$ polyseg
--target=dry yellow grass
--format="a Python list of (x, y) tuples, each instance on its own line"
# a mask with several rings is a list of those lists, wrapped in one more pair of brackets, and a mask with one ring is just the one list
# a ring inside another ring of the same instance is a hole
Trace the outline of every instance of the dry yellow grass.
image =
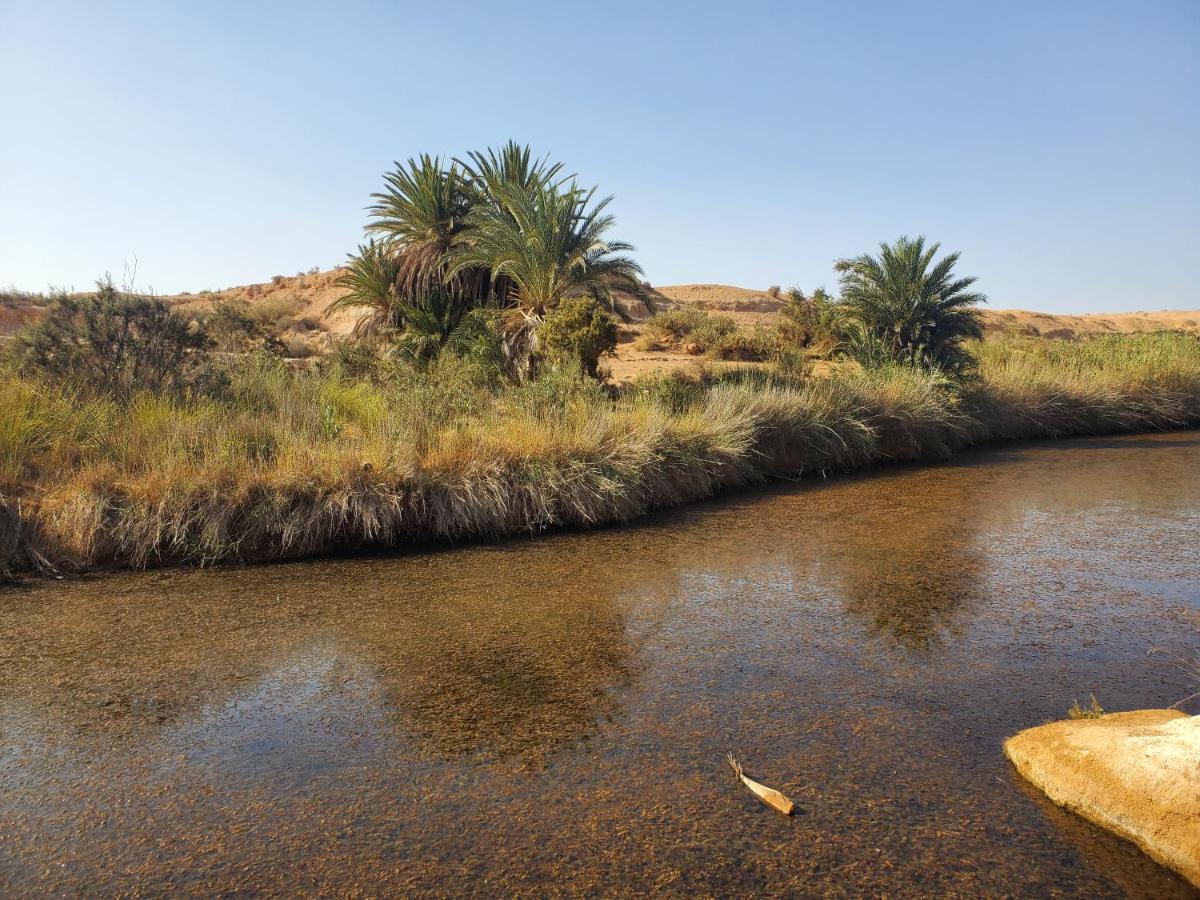
[(402, 370), (370, 383), (253, 360), (235, 372), (228, 399), (178, 399), (142, 393), (125, 404), (10, 375), (0, 377), (0, 492), (19, 502), (25, 566), (43, 556), (77, 567), (268, 559), (321, 554), (345, 546), (396, 546), (437, 539), (468, 539), (619, 521), (766, 478), (843, 470), (894, 460), (940, 459), (970, 445), (1007, 439), (1189, 427), (1200, 424), (1200, 340), (1177, 335), (1070, 342), (992, 341), (979, 347), (981, 379), (964, 387), (908, 369), (847, 370), (805, 382), (749, 368), (708, 386), (668, 381), (646, 382), (613, 401), (595, 382), (564, 373), (516, 388), (481, 382), (468, 364), (447, 357), (429, 372)]

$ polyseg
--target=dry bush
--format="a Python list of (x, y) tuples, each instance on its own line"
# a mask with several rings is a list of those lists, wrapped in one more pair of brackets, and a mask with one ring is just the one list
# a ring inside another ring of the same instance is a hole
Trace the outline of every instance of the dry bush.
[(294, 327), (305, 331), (313, 331), (320, 330), (322, 323), (320, 317), (312, 315), (306, 315), (295, 318)]
[(303, 337), (296, 335), (291, 335), (286, 338), (284, 342), (286, 347), (286, 355), (291, 358), (302, 359), (318, 355), (318, 351), (313, 346), (309, 340)]
[(633, 347), (639, 351), (648, 352), (658, 351), (663, 349), (662, 335), (657, 329), (647, 328), (633, 341)]
[(294, 322), (295, 318), (306, 305), (305, 301), (301, 298), (291, 294), (282, 293), (270, 295), (247, 306), (247, 314), (264, 326), (270, 327), (277, 331), (281, 331), (291, 326)]

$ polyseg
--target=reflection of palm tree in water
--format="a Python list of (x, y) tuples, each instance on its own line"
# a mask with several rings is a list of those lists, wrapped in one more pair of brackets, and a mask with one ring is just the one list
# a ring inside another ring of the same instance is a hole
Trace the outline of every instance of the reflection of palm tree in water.
[[(973, 481), (945, 467), (919, 471), (900, 471), (847, 480), (838, 492), (815, 491), (805, 496), (805, 507), (816, 522), (828, 521), (829, 526), (813, 528), (788, 556), (797, 585), (808, 583), (815, 592), (827, 593), (832, 590), (853, 617), (867, 620), (872, 630), (891, 635), (898, 643), (915, 648), (927, 646), (952, 625), (957, 613), (983, 598), (982, 580), (987, 568), (987, 554), (977, 538), (985, 519), (974, 512)], [(836, 505), (826, 519), (823, 507), (827, 501)]]
[[(987, 577), (993, 565), (991, 541), (996, 534), (1021, 534), (1019, 524), (1035, 509), (1055, 521), (1084, 522), (1107, 509), (1134, 508), (1168, 516), (1175, 510), (1188, 511), (1200, 503), (1200, 483), (1191, 477), (1186, 442), (1156, 443), (1143, 438), (1037, 445), (1036, 479), (1014, 474), (1005, 463), (1024, 459), (1020, 450), (993, 450), (936, 467), (882, 471), (845, 479), (836, 491), (818, 489), (802, 494), (805, 514), (816, 526), (790, 548), (789, 559), (798, 585), (806, 577), (817, 591), (836, 586), (846, 610), (907, 646), (923, 648), (953, 626), (956, 618), (988, 597)], [(1146, 466), (1146, 448), (1159, 448), (1155, 466)], [(1164, 497), (1162, 483), (1176, 484), (1176, 492)], [(1001, 554), (1011, 562), (1014, 548), (1009, 545)], [(1040, 525), (1038, 536), (1052, 538)]]
[[(330, 652), (340, 659), (329, 679), (340, 684), (339, 672), (365, 670), (400, 732), (411, 734), (437, 752), (542, 753), (584, 737), (613, 707), (613, 695), (632, 678), (631, 653), (623, 619), (614, 602), (623, 582), (612, 570), (583, 564), (581, 556), (521, 544), (514, 553), (475, 548), (424, 557), (346, 561), (218, 572), (180, 572), (166, 576), (169, 589), (145, 575), (54, 587), (57, 598), (0, 608), (0, 630), (14, 638), (11, 655), (0, 651), (0, 706), (12, 701), (42, 727), (79, 737), (105, 735), (108, 741), (149, 739), (162, 730), (188, 724), (199, 713), (251, 695), (263, 680)], [(283, 696), (301, 704), (309, 702), (294, 685)], [(114, 602), (112, 583), (129, 593)], [(342, 694), (339, 702), (368, 702)]]
[(601, 719), (615, 713), (615, 692), (629, 683), (633, 673), (623, 619), (596, 584), (587, 587), (573, 586), (563, 595), (527, 595), (521, 603), (476, 596), (457, 596), (453, 605), (430, 604), (388, 619), (383, 628), (376, 619), (367, 630), (351, 626), (344, 639), (358, 658), (373, 670), (388, 709), (395, 714), (397, 727), (415, 736), (433, 753), (448, 754), (477, 751), (538, 756), (586, 737)]
[(952, 623), (957, 611), (982, 599), (981, 579), (986, 569), (986, 556), (975, 542), (975, 533), (962, 522), (918, 515), (887, 529), (878, 529), (870, 535), (843, 536), (843, 546), (833, 553), (838, 561), (833, 566), (847, 611), (868, 621), (875, 630), (889, 633), (902, 644), (919, 648), (933, 642)]

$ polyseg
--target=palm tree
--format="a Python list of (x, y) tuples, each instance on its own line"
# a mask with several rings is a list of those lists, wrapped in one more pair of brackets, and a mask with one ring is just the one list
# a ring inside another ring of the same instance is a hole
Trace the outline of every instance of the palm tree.
[(624, 254), (633, 249), (629, 244), (604, 238), (615, 219), (604, 211), (613, 198), (607, 197), (593, 204), (594, 190), (585, 191), (572, 184), (561, 187), (537, 180), (528, 186), (512, 183), (497, 184), (495, 191), (496, 203), (478, 206), (472, 211), (469, 236), (459, 243), (453, 255), (451, 272), (477, 267), (489, 269), (494, 280), (505, 277), (512, 283), (507, 296), (513, 305), (532, 315), (542, 316), (565, 298), (586, 294), (615, 310), (614, 289), (640, 293), (641, 266)]
[(456, 163), (444, 168), (440, 158), (424, 155), (406, 162), (384, 176), (386, 191), (371, 195), (377, 201), (368, 208), (373, 218), (366, 231), (379, 236), (350, 256), (346, 271), (337, 282), (348, 292), (328, 307), (327, 312), (357, 306), (372, 310), (356, 323), (355, 334), (363, 337), (387, 329), (403, 333), (414, 331), (410, 344), (422, 346), (418, 357), (427, 358), (430, 346), (441, 346), (468, 310), (491, 303), (494, 293), (487, 271), (464, 271), (449, 275), (446, 256), (455, 239), (464, 231), (474, 195), (463, 170)]
[(458, 235), (467, 227), (467, 217), (472, 205), (472, 194), (464, 171), (455, 162), (445, 169), (440, 158), (426, 154), (402, 164), (396, 162), (394, 171), (384, 175), (386, 191), (370, 195), (376, 202), (367, 209), (374, 219), (365, 230), (378, 236), (399, 258), (398, 275), (401, 289), (422, 286), (444, 277), (445, 255)]
[(403, 318), (397, 285), (400, 269), (400, 260), (396, 253), (386, 246), (371, 240), (365, 245), (359, 245), (357, 253), (348, 254), (346, 267), (335, 283), (347, 292), (331, 303), (325, 310), (326, 314), (349, 308), (363, 308), (368, 311), (356, 322), (353, 333), (357, 337), (373, 336), (385, 330), (402, 327)]
[(972, 367), (972, 358), (963, 346), (964, 340), (982, 338), (982, 327), (975, 305), (986, 301), (985, 295), (967, 290), (977, 280), (972, 277), (954, 278), (952, 271), (961, 254), (954, 252), (933, 263), (941, 244), (927, 245), (924, 235), (912, 240), (902, 235), (892, 246), (881, 242), (879, 258), (866, 254), (836, 263), (835, 268), (840, 272), (841, 312), (860, 330), (863, 341), (879, 345), (889, 359), (903, 364), (939, 369), (958, 375)]
[(615, 219), (605, 211), (612, 197), (593, 202), (595, 192), (537, 177), (522, 181), (497, 181), (488, 187), (491, 202), (475, 205), (469, 218), (468, 229), (451, 254), (451, 272), (487, 269), (494, 283), (507, 282), (504, 300), (515, 312), (506, 319), (506, 345), (518, 367), (531, 376), (536, 331), (546, 314), (566, 298), (587, 295), (620, 314), (613, 291), (620, 289), (641, 297), (641, 267), (625, 253), (634, 249), (626, 243), (605, 238)]

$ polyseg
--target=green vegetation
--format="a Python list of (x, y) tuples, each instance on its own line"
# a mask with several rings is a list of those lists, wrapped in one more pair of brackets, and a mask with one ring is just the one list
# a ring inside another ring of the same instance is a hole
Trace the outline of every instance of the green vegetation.
[(982, 338), (982, 328), (974, 307), (987, 299), (983, 295), (966, 290), (977, 280), (971, 277), (955, 278), (952, 271), (960, 255), (954, 252), (933, 263), (940, 246), (937, 242), (927, 247), (923, 235), (914, 240), (902, 236), (892, 245), (881, 243), (879, 258), (866, 254), (839, 262), (835, 268), (841, 273), (839, 306), (851, 355), (868, 366), (888, 362), (941, 370), (950, 374), (960, 375), (970, 369), (974, 360), (964, 347), (965, 340)]
[(20, 507), (20, 540), (14, 565), (26, 568), (47, 560), (60, 567), (270, 559), (326, 553), (336, 548), (489, 537), (622, 520), (764, 478), (853, 469), (893, 460), (938, 459), (983, 441), (1186, 427), (1200, 424), (1200, 341), (1184, 335), (1145, 335), (1068, 343), (1003, 341), (972, 345), (979, 375), (964, 383), (908, 366), (844, 370), (830, 377), (802, 379), (769, 369), (725, 371), (696, 384), (676, 377), (650, 379), (616, 395), (567, 367), (515, 386), (495, 363), (498, 338), (485, 313), (474, 342), (418, 365), (399, 356), (349, 352), (332, 358), (320, 370), (294, 371), (270, 354), (204, 358), (223, 373), (217, 389), (135, 389), (117, 396), (61, 381), (56, 373), (8, 370), (0, 378), (0, 489), (9, 511)]
[(602, 310), (597, 302), (589, 297), (579, 297), (564, 301), (546, 317), (540, 335), (548, 354), (557, 365), (569, 365), (573, 360), (585, 375), (597, 378), (600, 356), (613, 350), (617, 342), (617, 326), (613, 318)]
[[(520, 381), (537, 377), (541, 342), (536, 333), (562, 302), (586, 296), (619, 314), (615, 291), (643, 297), (640, 267), (626, 254), (634, 248), (607, 236), (615, 221), (606, 211), (612, 197), (596, 199), (594, 189), (580, 188), (574, 179), (561, 177), (562, 165), (534, 158), (529, 148), (509, 142), (503, 149), (471, 153), (467, 160), (444, 164), (440, 158), (425, 155), (401, 165), (385, 176), (385, 191), (375, 194), (368, 231), (379, 237), (352, 254), (340, 283), (348, 292), (329, 309), (363, 307), (370, 312), (360, 320), (359, 335), (382, 335), (406, 348), (412, 357), (428, 362), (436, 356), (472, 310), (494, 308), (506, 310), (500, 321), (509, 375)], [(584, 329), (597, 327), (590, 316), (579, 320)], [(567, 342), (586, 344), (595, 336), (582, 335)], [(559, 346), (564, 340), (561, 320), (555, 334)], [(584, 361), (584, 368), (594, 374), (597, 367)]]
[(211, 344), (204, 330), (190, 327), (188, 321), (174, 314), (166, 304), (153, 298), (121, 293), (108, 278), (98, 283), (96, 295), (85, 297), (59, 295), (40, 322), (18, 334), (13, 355), (20, 370), (40, 373), (62, 382), (87, 385), (99, 392), (123, 398), (140, 389), (178, 393), (192, 383), (198, 372), (194, 363), (201, 358), (197, 353)]
[[(59, 296), (5, 348), (0, 367), (0, 570), (272, 559), (318, 554), (338, 548), (481, 538), (616, 521), (765, 478), (854, 469), (893, 460), (939, 459), (986, 441), (1188, 427), (1200, 424), (1200, 340), (1179, 334), (1059, 342), (1005, 338), (981, 343), (971, 279), (954, 276), (957, 253), (935, 261), (939, 245), (906, 239), (838, 264), (841, 297), (791, 290), (777, 328), (743, 329), (729, 316), (676, 307), (649, 319), (641, 343), (756, 365), (687, 377), (654, 375), (623, 389), (601, 384), (601, 358), (616, 346), (618, 299), (648, 297), (627, 244), (610, 238), (609, 201), (512, 142), (459, 162), (423, 155), (393, 169), (370, 209), (369, 240), (352, 255), (338, 282), (345, 293), (330, 308), (363, 311), (354, 335), (318, 361), (292, 367), (283, 357), (310, 355), (308, 343), (278, 334), (296, 324), (304, 302), (292, 297), (223, 304), (188, 319), (160, 300), (117, 290), (107, 279), (94, 295)], [(813, 378), (813, 361), (846, 360)]]
[(1106, 713), (1098, 701), (1094, 694), (1090, 694), (1090, 704), (1086, 707), (1080, 706), (1077, 700), (1073, 700), (1071, 707), (1068, 710), (1068, 717), (1073, 720), (1086, 719), (1096, 719), (1100, 718)]

